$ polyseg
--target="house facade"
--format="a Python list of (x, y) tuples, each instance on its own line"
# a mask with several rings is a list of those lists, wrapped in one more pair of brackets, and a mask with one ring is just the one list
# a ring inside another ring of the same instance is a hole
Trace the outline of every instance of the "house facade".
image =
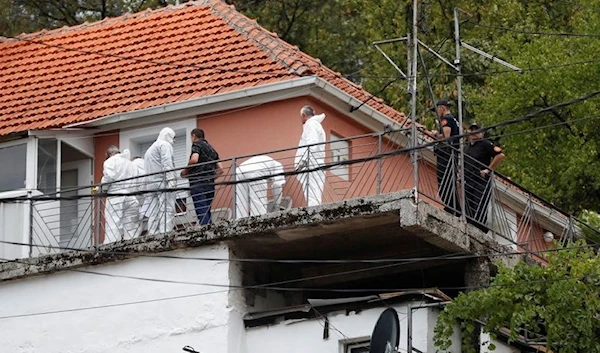
[[(487, 234), (443, 211), (437, 188), (434, 154), (426, 137), (418, 137), (425, 146), (416, 153), (405, 152), (411, 120), (340, 75), (270, 33), (222, 1), (204, 0), (73, 27), (22, 35), (15, 39), (0, 39), (1, 96), (0, 101), (0, 165), (11, 167), (0, 168), (0, 258), (8, 262), (0, 265), (0, 299), (9, 304), (0, 308), (0, 343), (11, 351), (156, 352), (179, 350), (187, 344), (203, 351), (235, 352), (274, 351), (288, 345), (297, 349), (310, 341), (298, 332), (322, 332), (321, 320), (313, 318), (302, 323), (249, 326), (249, 313), (270, 313), (307, 304), (308, 299), (334, 300), (402, 291), (406, 289), (440, 288), (451, 297), (464, 289), (486, 284), (492, 267), (488, 254), (507, 253), (506, 263), (528, 256), (543, 261), (543, 252), (552, 247), (548, 234), (559, 240), (574, 234), (571, 218), (507, 179), (496, 178)], [(132, 156), (142, 156), (164, 126), (175, 130), (174, 155), (176, 169), (186, 166), (191, 146), (190, 131), (200, 127), (219, 154), (226, 173), (218, 180), (212, 208), (216, 221), (210, 226), (198, 227), (186, 179), (177, 180), (175, 228), (172, 232), (104, 244), (104, 196), (96, 194), (108, 146), (130, 149)], [(255, 155), (268, 155), (283, 164), (285, 172), (284, 208), (255, 218), (236, 215), (235, 167)], [(299, 111), (306, 104), (325, 114), (326, 177), (322, 206), (309, 209), (294, 171), (294, 157), (302, 127)], [(334, 324), (349, 332), (349, 338), (311, 341), (311, 349), (351, 351), (352, 342), (359, 338), (363, 345), (383, 307), (373, 307), (349, 319), (338, 313)], [(434, 309), (423, 308), (413, 339), (430, 351)], [(386, 263), (364, 262), (360, 259), (397, 259)], [(409, 304), (395, 306), (400, 312)]]

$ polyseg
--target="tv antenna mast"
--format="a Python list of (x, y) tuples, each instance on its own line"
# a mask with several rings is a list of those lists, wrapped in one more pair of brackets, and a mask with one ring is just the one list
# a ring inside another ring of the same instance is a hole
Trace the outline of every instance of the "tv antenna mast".
[[(466, 49), (516, 72), (523, 73), (522, 69), (482, 50), (461, 41), (460, 36), (459, 12), (471, 16), (468, 12), (456, 7), (454, 11), (455, 58), (452, 62), (418, 39), (418, 0), (413, 0), (412, 9), (412, 32), (409, 36), (373, 42), (375, 47), (384, 57), (399, 73), (402, 77), (408, 80), (408, 91), (411, 96), (410, 108), (411, 138), (410, 136), (411, 158), (413, 165), (414, 194), (415, 202), (419, 199), (418, 188), (418, 150), (414, 147), (418, 147), (417, 128), (418, 119), (416, 115), (417, 91), (417, 63), (419, 53), (418, 49), (419, 45), (456, 72), (457, 96), (459, 135), (463, 135), (462, 79), (461, 58), (461, 47)], [(389, 57), (381, 47), (383, 45), (407, 40), (408, 74), (404, 73), (400, 67)], [(459, 146), (459, 164), (461, 189), (465, 191), (464, 168), (464, 147), (462, 142)], [(465, 206), (465, 193), (461, 192), (461, 205)], [(461, 212), (461, 218), (465, 218), (465, 212)]]

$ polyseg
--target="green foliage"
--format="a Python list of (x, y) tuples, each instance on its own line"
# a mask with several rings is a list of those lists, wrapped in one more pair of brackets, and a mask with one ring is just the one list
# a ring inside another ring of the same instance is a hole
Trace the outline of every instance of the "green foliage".
[[(499, 272), (488, 288), (460, 294), (454, 302), (450, 303), (440, 315), (435, 330), (434, 339), (437, 346), (446, 351), (450, 346), (450, 338), (458, 321), (463, 331), (470, 332), (478, 328), (477, 320), (481, 320), (484, 331), (489, 332), (494, 339), (501, 328), (510, 329), (509, 341), (515, 341), (524, 329), (539, 340), (545, 339), (549, 349), (556, 352), (567, 353), (586, 352), (595, 353), (600, 352), (600, 279), (600, 260), (592, 249), (588, 247), (581, 241), (571, 247), (548, 255), (548, 265), (544, 267), (530, 265), (523, 262), (511, 269), (499, 264)], [(468, 347), (470, 342), (463, 342), (463, 350), (472, 351)]]

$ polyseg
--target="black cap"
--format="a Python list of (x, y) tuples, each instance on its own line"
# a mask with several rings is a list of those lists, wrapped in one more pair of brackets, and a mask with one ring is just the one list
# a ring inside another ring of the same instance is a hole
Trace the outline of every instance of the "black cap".
[(441, 105), (445, 106), (450, 107), (452, 106), (450, 102), (447, 100), (442, 99), (442, 100), (437, 101), (436, 103), (436, 107)]
[(481, 129), (480, 125), (475, 122), (474, 122), (469, 125), (469, 130), (477, 130)]

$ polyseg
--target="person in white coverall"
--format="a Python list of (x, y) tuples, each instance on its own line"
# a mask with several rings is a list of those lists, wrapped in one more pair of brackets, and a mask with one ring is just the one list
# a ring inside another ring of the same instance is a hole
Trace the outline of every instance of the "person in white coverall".
[(176, 173), (173, 171), (174, 167), (173, 145), (175, 136), (175, 132), (170, 128), (163, 128), (160, 132), (158, 138), (147, 150), (144, 157), (144, 170), (146, 174), (146, 191), (155, 190), (159, 190), (156, 192), (151, 192), (146, 194), (143, 208), (148, 219), (148, 235), (152, 235), (161, 233), (165, 233), (173, 229), (173, 219), (175, 211), (175, 201), (176, 197), (174, 192), (169, 192), (164, 189), (176, 188)]
[[(282, 194), (282, 188), (285, 183), (284, 170), (282, 164), (268, 156), (262, 155), (253, 157), (242, 163), (236, 169), (236, 181), (241, 181), (243, 182), (235, 184), (236, 198), (236, 219), (252, 216), (266, 214), (268, 202), (267, 195), (269, 181), (271, 184), (272, 195), (275, 206), (279, 205)], [(259, 180), (245, 182), (242, 181), (255, 178), (262, 178)]]
[(123, 240), (131, 239), (137, 236), (140, 228), (139, 217), (139, 204), (137, 198), (133, 195), (127, 195), (135, 190), (135, 180), (130, 180), (118, 181), (125, 179), (137, 177), (137, 168), (129, 159), (127, 150), (123, 153), (119, 153), (119, 149), (115, 146), (110, 146), (106, 152), (107, 158), (103, 165), (103, 172), (102, 183), (108, 183), (106, 192), (116, 196), (108, 196), (106, 200), (105, 215), (105, 232), (104, 243), (113, 242)]
[[(326, 135), (321, 123), (325, 118), (325, 114), (315, 115), (312, 107), (308, 106), (304, 106), (300, 112), (303, 125), (303, 131), (299, 142), (299, 146), (295, 158), (295, 171), (308, 170), (319, 167), (324, 165), (325, 159), (325, 149)], [(297, 178), (303, 187), (303, 192), (307, 202), (307, 206), (316, 206), (321, 204), (323, 191), (325, 180), (325, 170), (317, 170), (309, 172), (297, 174)], [(318, 143), (322, 144), (311, 146), (306, 146)]]

